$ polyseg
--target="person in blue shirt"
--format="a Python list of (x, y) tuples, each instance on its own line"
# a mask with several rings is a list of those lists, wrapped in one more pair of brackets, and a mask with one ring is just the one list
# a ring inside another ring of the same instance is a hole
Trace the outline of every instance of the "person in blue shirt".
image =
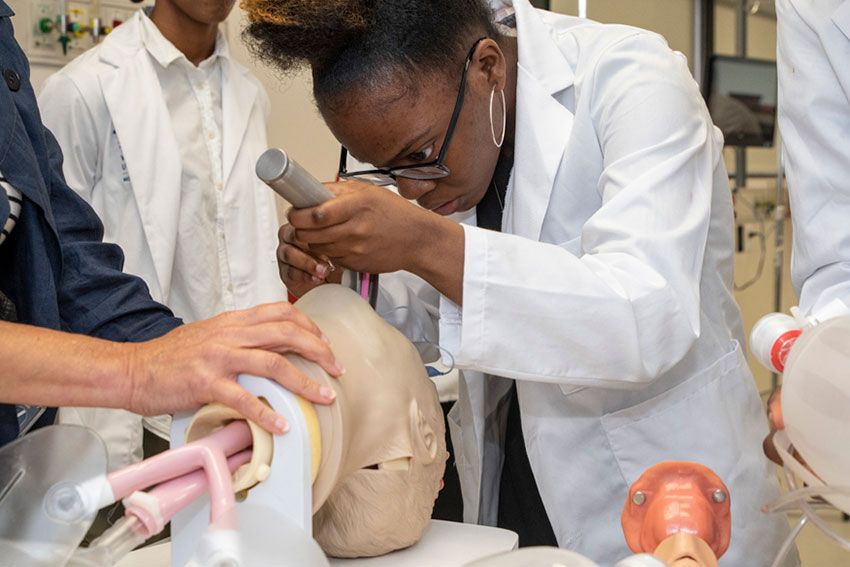
[(66, 185), (62, 172), (62, 154), (54, 138), (42, 124), (30, 80), (28, 61), (14, 38), (9, 5), (0, 0), (0, 201), (0, 399), (0, 446), (16, 438), (27, 429), (51, 423), (56, 411), (48, 408), (67, 405), (122, 408), (146, 415), (177, 412), (215, 401), (228, 405), (272, 432), (283, 433), (288, 427), (283, 419), (234, 381), (240, 372), (265, 376), (314, 402), (328, 404), (333, 402), (333, 392), (319, 387), (279, 354), (293, 351), (321, 365), (332, 376), (342, 374), (328, 344), (314, 323), (287, 303), (274, 303), (224, 314), (184, 326), (168, 309), (152, 300), (142, 279), (122, 273), (123, 257), (120, 247), (102, 242), (103, 226), (94, 211)]

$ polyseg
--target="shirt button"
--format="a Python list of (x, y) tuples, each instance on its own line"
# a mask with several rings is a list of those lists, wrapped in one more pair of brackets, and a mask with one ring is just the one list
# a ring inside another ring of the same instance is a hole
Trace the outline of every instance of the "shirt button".
[(19, 74), (15, 70), (11, 69), (5, 69), (3, 72), (3, 76), (6, 82), (8, 87), (11, 91), (16, 92), (20, 89), (21, 84), (21, 80)]

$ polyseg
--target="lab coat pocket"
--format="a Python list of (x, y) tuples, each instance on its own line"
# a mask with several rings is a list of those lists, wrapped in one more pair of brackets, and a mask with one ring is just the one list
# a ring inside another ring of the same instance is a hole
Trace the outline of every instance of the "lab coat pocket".
[(845, 0), (833, 14), (832, 19), (836, 26), (841, 30), (848, 40), (850, 40), (850, 0)]
[(763, 454), (761, 443), (767, 432), (766, 418), (753, 380), (738, 344), (733, 342), (733, 348), (711, 365), (666, 392), (637, 405), (603, 416), (603, 426), (626, 486), (633, 484), (647, 468), (661, 461), (693, 461), (711, 468), (727, 486), (731, 494), (732, 514), (732, 545), (720, 565), (764, 567), (786, 537), (788, 528), (783, 517), (765, 515), (760, 510), (763, 505), (776, 499), (780, 493), (772, 469)]
[(576, 393), (587, 388), (584, 386), (575, 386), (564, 384), (559, 384), (559, 389), (560, 387), (561, 392), (564, 396), (568, 396)]
[(758, 398), (739, 346), (734, 341), (732, 349), (707, 368), (699, 371), (685, 381), (657, 396), (636, 405), (603, 416), (602, 423), (626, 484), (634, 483), (646, 469), (661, 461), (674, 460), (695, 461), (710, 467), (724, 480), (734, 477), (739, 458), (742, 436), (751, 434), (743, 431), (760, 412)]

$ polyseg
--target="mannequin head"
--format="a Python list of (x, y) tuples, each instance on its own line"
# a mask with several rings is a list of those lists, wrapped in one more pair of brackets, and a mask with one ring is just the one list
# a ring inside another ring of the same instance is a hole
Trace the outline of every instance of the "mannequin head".
[[(631, 486), (621, 519), (627, 543), (634, 552), (652, 553), (669, 538), (679, 533), (688, 534), (705, 542), (716, 557), (720, 557), (728, 547), (731, 535), (731, 517), (729, 491), (716, 474), (706, 467), (691, 462), (664, 462), (651, 467)], [(673, 541), (679, 545), (683, 541)]]
[(338, 361), (347, 369), (340, 379), (331, 379), (317, 366), (292, 355), (289, 359), (318, 381), (332, 386), (338, 394), (334, 405), (317, 408), (322, 440), (322, 460), (313, 489), (314, 509), (314, 536), (326, 553), (339, 557), (375, 556), (406, 547), (417, 542), (428, 523), (440, 486), (447, 457), (443, 416), (434, 385), (428, 378), (422, 360), (413, 345), (400, 333), (385, 322), (354, 292), (341, 286), (325, 285), (313, 290), (298, 301), (297, 307), (312, 319), (329, 338)]

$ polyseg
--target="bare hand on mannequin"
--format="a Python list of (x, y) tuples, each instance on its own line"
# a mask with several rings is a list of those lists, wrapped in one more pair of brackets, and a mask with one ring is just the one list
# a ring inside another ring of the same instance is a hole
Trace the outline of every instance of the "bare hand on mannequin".
[(284, 419), (236, 383), (237, 374), (244, 373), (270, 378), (291, 391), (317, 403), (330, 405), (334, 398), (332, 391), (325, 391), (279, 354), (293, 352), (319, 364), (331, 376), (338, 377), (342, 372), (322, 334), (313, 322), (287, 303), (277, 303), (223, 314), (208, 320), (187, 324), (157, 339), (142, 343), (120, 343), (20, 324), (0, 322), (0, 359), (4, 360), (4, 370), (0, 378), (0, 402), (48, 406), (79, 406), (121, 408), (148, 415), (194, 409), (206, 403), (219, 402), (232, 408), (271, 432), (282, 433), (287, 427)]
[(142, 414), (167, 413), (218, 401), (272, 431), (282, 432), (285, 427), (283, 420), (268, 407), (236, 383), (235, 378), (242, 372), (272, 379), (287, 389), (313, 402), (327, 404), (333, 401), (333, 392), (322, 388), (279, 354), (293, 352), (318, 364), (332, 376), (339, 376), (342, 372), (317, 326), (308, 318), (288, 303), (275, 303), (240, 311), (225, 313), (211, 319), (185, 325), (158, 339), (138, 344), (130, 372), (133, 387), (127, 409)]

